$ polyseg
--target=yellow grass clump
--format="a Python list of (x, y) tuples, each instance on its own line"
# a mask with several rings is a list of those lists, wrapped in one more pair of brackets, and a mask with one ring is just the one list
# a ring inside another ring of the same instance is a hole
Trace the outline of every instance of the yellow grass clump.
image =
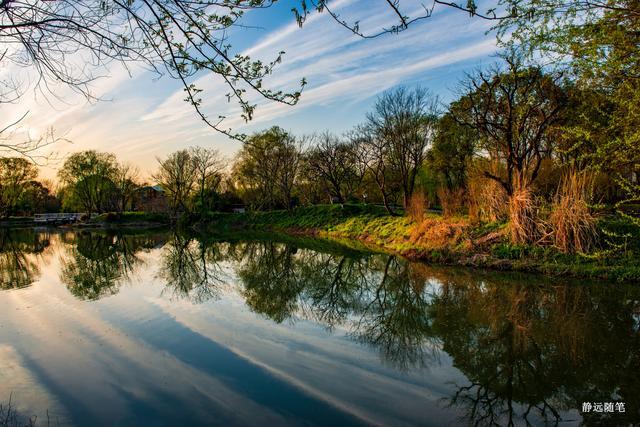
[(461, 188), (452, 190), (445, 187), (440, 187), (437, 192), (438, 197), (445, 217), (453, 216), (462, 213), (465, 203), (465, 191)]
[(549, 219), (549, 225), (554, 245), (564, 253), (586, 253), (596, 244), (596, 220), (589, 207), (594, 180), (593, 175), (572, 170), (565, 174), (560, 183), (552, 204), (552, 209)]
[(492, 222), (505, 220), (507, 216), (507, 194), (504, 188), (496, 181), (479, 175), (470, 178), (468, 182), (468, 193), (469, 215), (472, 221), (476, 222), (481, 221), (487, 221)]
[(412, 244), (422, 247), (432, 249), (438, 249), (451, 248), (456, 246), (464, 240), (469, 224), (464, 218), (454, 218), (448, 219), (437, 217), (427, 217), (422, 222), (415, 225), (411, 232), (409, 240)]
[(512, 243), (517, 244), (530, 244), (539, 240), (541, 235), (541, 229), (538, 214), (538, 208), (534, 194), (525, 179), (515, 179), (514, 184), (513, 192), (509, 200), (508, 206), (509, 218), (509, 227)]
[(429, 207), (429, 201), (424, 192), (418, 190), (413, 193), (410, 198), (407, 208), (407, 214), (410, 218), (416, 222), (421, 222), (424, 218), (424, 216)]

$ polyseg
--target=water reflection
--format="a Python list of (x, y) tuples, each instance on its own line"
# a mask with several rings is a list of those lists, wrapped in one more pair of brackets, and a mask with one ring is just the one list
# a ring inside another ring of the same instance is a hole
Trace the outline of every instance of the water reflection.
[(117, 293), (120, 285), (125, 281), (129, 280), (137, 264), (141, 263), (140, 252), (163, 244), (165, 240), (165, 235), (125, 235), (84, 232), (66, 235), (64, 242), (68, 244), (67, 254), (63, 257), (60, 275), (62, 280), (73, 295), (81, 299), (92, 300)]
[(39, 264), (43, 261), (41, 256), (49, 246), (49, 236), (44, 233), (39, 233), (32, 229), (21, 229), (13, 230), (0, 228), (0, 289), (13, 289), (22, 288), (30, 285), (39, 278), (40, 272)]
[[(640, 289), (632, 286), (597, 284), (567, 284), (534, 276), (431, 267), (397, 258), (309, 240), (278, 242), (271, 238), (247, 242), (224, 242), (206, 241), (179, 234), (130, 236), (84, 233), (62, 237), (67, 249), (62, 259), (60, 275), (70, 292), (78, 298), (91, 300), (115, 294), (144, 261), (143, 253), (159, 246), (156, 276), (164, 285), (163, 294), (200, 304), (224, 297), (228, 285), (235, 282), (246, 307), (277, 324), (290, 325), (304, 320), (320, 324), (330, 331), (341, 328), (351, 340), (375, 351), (383, 362), (403, 374), (440, 370), (443, 357), (464, 376), (446, 385), (452, 390), (440, 405), (454, 411), (460, 423), (478, 425), (505, 425), (571, 422), (600, 423), (640, 423)], [(20, 238), (1, 235), (2, 286), (31, 282), (37, 273), (37, 263), (25, 263), (24, 253), (44, 250), (49, 239), (31, 234)], [(605, 402), (624, 401), (628, 410), (624, 413), (579, 413), (582, 402)], [(7, 280), (8, 274), (23, 274), (24, 278)]]
[(174, 233), (163, 249), (161, 267), (159, 275), (166, 283), (166, 289), (173, 295), (183, 298), (187, 298), (196, 303), (201, 303), (218, 297), (218, 287), (224, 283), (224, 276), (219, 265), (226, 257), (222, 245), (209, 245), (178, 233)]

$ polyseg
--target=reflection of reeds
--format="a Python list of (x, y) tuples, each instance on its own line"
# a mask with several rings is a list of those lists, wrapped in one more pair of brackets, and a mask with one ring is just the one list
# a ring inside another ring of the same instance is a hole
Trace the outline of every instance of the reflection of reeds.
[[(15, 408), (12, 403), (12, 398), (10, 395), (9, 400), (6, 404), (0, 404), (0, 427), (34, 427), (38, 425), (36, 421), (36, 417), (27, 418), (22, 416)], [(50, 425), (49, 419), (45, 425)]]
[(552, 212), (549, 218), (549, 224), (554, 244), (557, 248), (566, 253), (586, 253), (594, 246), (596, 238), (595, 218), (590, 211), (589, 204), (593, 182), (593, 176), (572, 170), (562, 178), (552, 204)]

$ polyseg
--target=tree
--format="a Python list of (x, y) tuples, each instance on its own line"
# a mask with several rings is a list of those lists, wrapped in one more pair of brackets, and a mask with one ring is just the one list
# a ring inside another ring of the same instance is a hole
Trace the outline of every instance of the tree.
[(195, 2), (187, 0), (114, 1), (90, 0), (83, 1), (61, 0), (45, 2), (4, 1), (0, 2), (0, 44), (13, 47), (0, 58), (34, 70), (39, 74), (38, 84), (42, 90), (48, 90), (50, 81), (61, 82), (90, 97), (89, 85), (112, 62), (122, 63), (126, 66), (133, 62), (141, 63), (160, 75), (168, 75), (181, 83), (186, 93), (186, 99), (209, 126), (230, 135), (230, 131), (221, 127), (222, 118), (211, 121), (202, 110), (201, 90), (193, 83), (204, 74), (217, 76), (229, 88), (228, 97), (237, 101), (246, 120), (252, 118), (256, 106), (247, 99), (247, 91), (277, 102), (296, 104), (301, 91), (286, 92), (266, 89), (263, 80), (281, 60), (283, 51), (271, 62), (254, 61), (245, 55), (233, 53), (228, 38), (228, 31), (236, 25), (246, 11), (270, 7), (276, 0), (207, 0)]
[(8, 158), (0, 158), (0, 216), (6, 216), (15, 214), (21, 199), (27, 188), (27, 185), (37, 177), (38, 171), (35, 165), (26, 159), (17, 157), (10, 157)]
[[(439, 178), (448, 190), (453, 190), (465, 187), (467, 182), (468, 168), (471, 157), (474, 155), (479, 136), (475, 129), (462, 125), (455, 120), (454, 114), (449, 110), (438, 122), (437, 129), (432, 146), (427, 155), (427, 165)], [(457, 103), (450, 105), (450, 110), (455, 111)]]
[(312, 179), (321, 182), (331, 203), (335, 200), (342, 204), (353, 194), (362, 177), (358, 172), (356, 165), (357, 156), (353, 145), (327, 132), (313, 137), (314, 144), (306, 154), (306, 160)]
[(158, 159), (159, 165), (159, 170), (153, 178), (160, 184), (164, 191), (167, 198), (170, 209), (174, 215), (180, 212), (191, 213), (191, 205), (192, 197), (197, 185), (197, 173), (194, 160), (192, 156), (188, 150), (181, 150), (171, 154), (164, 160)]
[(272, 209), (280, 206), (290, 210), (293, 206), (294, 190), (300, 170), (301, 162), (301, 154), (295, 139), (291, 134), (278, 127), (273, 127), (267, 130), (253, 135), (249, 137), (238, 154), (234, 168), (234, 173), (250, 203), (257, 209)]
[(79, 208), (88, 213), (96, 212), (101, 213), (113, 208), (116, 191), (114, 181), (118, 167), (114, 154), (98, 152), (94, 150), (90, 150), (71, 154), (64, 163), (58, 174), (61, 183), (66, 186), (65, 199), (63, 203), (67, 209)]
[(226, 166), (225, 162), (217, 150), (198, 147), (194, 147), (189, 150), (194, 163), (195, 170), (197, 177), (197, 189), (198, 199), (196, 203), (200, 206), (201, 212), (212, 209), (212, 200), (207, 200), (207, 195), (212, 192), (218, 191), (223, 177), (222, 173)]
[(115, 170), (114, 179), (114, 184), (116, 189), (117, 205), (117, 210), (124, 212), (131, 206), (134, 194), (140, 185), (138, 184), (139, 176), (139, 171), (136, 167), (126, 163), (117, 165)]
[(402, 193), (404, 207), (406, 208), (413, 193), (419, 169), (425, 160), (428, 148), (433, 138), (436, 122), (438, 100), (425, 89), (418, 86), (411, 90), (403, 87), (384, 92), (378, 99), (372, 112), (367, 115), (367, 121), (366, 125), (380, 145), (379, 155), (383, 157), (384, 165), (398, 181)]
[[(640, 27), (639, 3), (633, 0), (587, 1), (566, 2), (559, 0), (534, 1), (530, 0), (512, 1), (517, 10), (530, 8), (536, 12), (525, 17), (521, 14), (502, 20), (498, 26), (499, 35), (531, 56), (553, 62), (572, 75), (579, 90), (590, 91), (594, 89), (602, 95), (600, 100), (592, 98), (587, 106), (594, 114), (572, 122), (572, 129), (581, 141), (592, 145), (589, 160), (590, 166), (614, 177), (627, 194), (629, 201), (640, 201), (640, 114), (637, 107), (640, 97), (640, 52), (638, 38)], [(594, 128), (594, 122), (601, 125)]]
[(512, 195), (518, 184), (527, 187), (536, 179), (543, 159), (552, 153), (553, 142), (549, 136), (549, 129), (559, 121), (561, 111), (566, 103), (566, 95), (558, 83), (559, 75), (545, 74), (540, 67), (526, 67), (523, 63), (522, 58), (512, 52), (502, 55), (506, 65), (506, 69), (495, 67), (487, 71), (482, 71), (468, 77), (464, 85), (465, 94), (458, 102), (456, 120), (478, 131), (481, 137), (480, 148), (488, 155), (504, 164), (506, 171), (506, 176), (497, 175), (489, 171), (484, 171), (487, 177), (496, 181), (503, 186), (508, 195)]
[(370, 177), (374, 182), (379, 191), (384, 206), (388, 213), (392, 215), (394, 214), (391, 204), (392, 195), (394, 191), (393, 183), (388, 162), (386, 141), (374, 133), (370, 127), (366, 126), (359, 126), (350, 133), (349, 137), (356, 150), (357, 160), (360, 166), (365, 172), (366, 177)]

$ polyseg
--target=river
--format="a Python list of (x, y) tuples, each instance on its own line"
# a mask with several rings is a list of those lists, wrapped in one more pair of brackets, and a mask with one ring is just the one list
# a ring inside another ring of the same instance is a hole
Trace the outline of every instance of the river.
[(326, 241), (277, 235), (248, 235), (232, 240), (205, 240), (172, 232), (141, 233), (133, 235), (24, 229), (0, 231), (0, 404), (22, 420), (36, 415), (39, 424), (92, 426), (261, 425), (386, 425), (526, 425), (635, 424), (640, 423), (640, 288), (626, 285), (564, 280), (530, 275), (432, 266)]

